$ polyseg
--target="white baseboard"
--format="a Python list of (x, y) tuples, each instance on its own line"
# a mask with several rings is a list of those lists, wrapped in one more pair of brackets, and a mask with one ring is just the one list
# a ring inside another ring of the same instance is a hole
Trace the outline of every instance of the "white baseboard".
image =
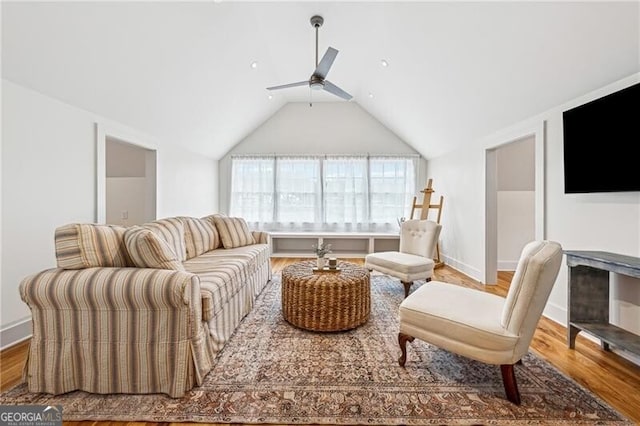
[(480, 270), (471, 266), (458, 261), (445, 255), (442, 255), (442, 259), (445, 264), (450, 267), (460, 272), (477, 281), (482, 282), (482, 279), (480, 278), (481, 272)]
[(0, 330), (0, 350), (3, 350), (27, 339), (31, 337), (32, 333), (32, 325), (31, 318), (28, 318), (15, 323)]
[(544, 316), (561, 325), (565, 327), (567, 326), (567, 308), (554, 303), (548, 302), (543, 312)]

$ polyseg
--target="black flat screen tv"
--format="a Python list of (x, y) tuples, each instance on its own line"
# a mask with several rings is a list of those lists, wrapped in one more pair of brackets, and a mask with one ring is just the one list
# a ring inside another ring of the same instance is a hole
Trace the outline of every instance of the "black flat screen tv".
[(640, 145), (640, 82), (629, 87), (563, 112), (564, 193), (617, 192), (640, 191), (640, 156), (638, 152)]

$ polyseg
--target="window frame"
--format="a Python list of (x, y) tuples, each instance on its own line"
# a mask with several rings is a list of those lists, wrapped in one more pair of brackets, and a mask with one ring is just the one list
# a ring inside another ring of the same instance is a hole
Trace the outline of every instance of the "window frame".
[[(416, 154), (324, 154), (320, 155), (290, 154), (242, 154), (231, 156), (230, 173), (231, 177), (229, 205), (229, 215), (246, 216), (247, 220), (254, 228), (270, 231), (339, 231), (386, 232), (397, 231), (399, 218), (407, 216), (411, 208), (411, 202), (417, 190), (417, 185), (420, 168), (420, 156)], [(363, 205), (366, 212), (365, 220), (357, 223), (328, 223), (325, 191), (327, 186), (326, 173), (326, 162), (337, 159), (343, 160), (352, 158), (365, 161), (366, 166), (365, 174), (366, 186)], [(287, 159), (306, 159), (318, 162), (319, 172), (319, 183), (316, 195), (317, 209), (314, 222), (284, 222), (280, 221), (279, 209), (283, 207), (278, 201), (280, 196), (278, 189), (278, 162)], [(244, 159), (254, 159), (258, 161), (268, 161), (273, 163), (272, 195), (273, 204), (271, 210), (270, 221), (255, 221), (253, 216), (246, 214), (238, 209), (234, 201), (235, 194), (234, 187), (235, 182), (234, 161)], [(379, 160), (391, 160), (398, 159), (406, 163), (402, 166), (406, 173), (414, 173), (405, 184), (404, 192), (395, 196), (404, 198), (404, 205), (398, 209), (397, 217), (388, 216), (384, 222), (372, 222), (372, 213), (376, 206), (372, 204), (372, 194), (377, 194), (372, 185), (372, 162)]]

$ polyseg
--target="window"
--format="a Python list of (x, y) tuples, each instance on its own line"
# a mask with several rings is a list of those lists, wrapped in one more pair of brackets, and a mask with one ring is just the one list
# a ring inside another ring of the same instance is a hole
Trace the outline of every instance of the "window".
[(329, 157), (324, 160), (324, 177), (323, 181), (324, 187), (323, 199), (324, 215), (324, 222), (331, 224), (348, 224), (367, 223), (369, 209), (367, 196), (368, 188), (367, 163), (366, 157)]
[(273, 221), (274, 211), (274, 203), (275, 159), (260, 157), (245, 157), (232, 159), (231, 194), (231, 204), (236, 212), (248, 222), (259, 223), (267, 223)]
[(345, 231), (351, 230), (378, 231), (397, 229), (398, 217), (407, 216), (415, 193), (418, 156), (328, 156), (236, 156), (232, 157), (230, 215), (243, 217), (257, 228), (269, 230), (322, 230)]
[[(416, 165), (413, 159), (387, 157), (371, 157), (370, 162), (370, 180), (371, 219), (372, 223), (387, 222), (392, 218), (406, 217), (409, 213), (405, 209), (412, 204), (416, 185), (415, 171)], [(397, 210), (399, 205), (404, 207), (401, 211)]]
[(321, 221), (320, 161), (316, 158), (277, 157), (276, 162), (277, 175), (275, 187), (276, 197), (276, 214), (272, 218), (276, 222), (285, 224), (296, 223), (317, 223)]

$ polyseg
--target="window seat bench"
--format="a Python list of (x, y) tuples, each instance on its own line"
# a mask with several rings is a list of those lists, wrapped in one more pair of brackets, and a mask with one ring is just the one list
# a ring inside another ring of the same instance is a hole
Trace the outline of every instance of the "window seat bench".
[(340, 258), (363, 258), (369, 253), (385, 251), (397, 251), (399, 247), (399, 233), (363, 232), (318, 232), (314, 231), (302, 232), (283, 232), (269, 231), (272, 247), (272, 257), (315, 257), (314, 246), (322, 243), (331, 244), (332, 252), (329, 256)]

